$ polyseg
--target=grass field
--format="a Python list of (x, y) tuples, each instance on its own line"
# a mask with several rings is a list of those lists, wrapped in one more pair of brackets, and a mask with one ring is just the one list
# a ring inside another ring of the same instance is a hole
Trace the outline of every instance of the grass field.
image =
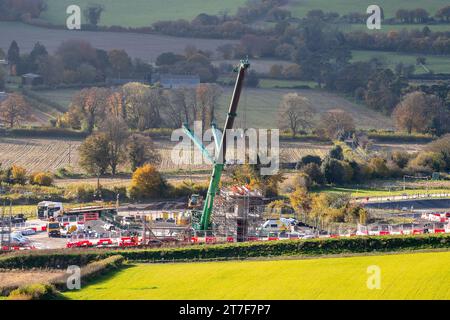
[(422, 189), (406, 189), (405, 191), (401, 190), (400, 184), (396, 186), (397, 190), (381, 189), (374, 189), (352, 188), (338, 187), (326, 188), (322, 188), (317, 190), (318, 192), (339, 193), (345, 193), (349, 194), (353, 197), (380, 197), (399, 196), (405, 194), (410, 195), (414, 195), (421, 194), (419, 195), (430, 194), (434, 194), (445, 193), (450, 194), (450, 186), (446, 188), (441, 188), (437, 189), (431, 188), (428, 190), (424, 188)]
[[(217, 0), (191, 0), (187, 1), (183, 0), (141, 0), (121, 1), (99, 0), (95, 1), (87, 0), (46, 0), (48, 8), (41, 16), (41, 18), (52, 23), (61, 25), (65, 23), (67, 16), (65, 12), (68, 6), (74, 4), (79, 5), (83, 11), (90, 3), (102, 4), (105, 8), (99, 24), (108, 26), (117, 25), (127, 27), (137, 27), (148, 26), (157, 21), (163, 20), (192, 19), (201, 13), (218, 14), (221, 12), (235, 13), (238, 7), (243, 6), (247, 0), (229, 0), (225, 1)], [(85, 23), (84, 16), (82, 22)]]
[(448, 0), (435, 0), (431, 1), (415, 0), (399, 0), (395, 1), (389, 0), (379, 0), (375, 2), (370, 0), (336, 0), (332, 1), (326, 0), (291, 0), (287, 7), (291, 10), (294, 16), (301, 17), (305, 16), (308, 11), (315, 9), (321, 9), (326, 12), (336, 12), (340, 14), (346, 14), (352, 12), (359, 12), (365, 14), (368, 6), (374, 4), (378, 5), (382, 8), (386, 18), (390, 18), (395, 17), (395, 13), (399, 8), (407, 9), (424, 8), (432, 15), (434, 15), (438, 9), (448, 5)]
[[(362, 105), (354, 103), (343, 97), (336, 94), (318, 90), (286, 89), (277, 89), (249, 88), (243, 90), (238, 111), (238, 117), (236, 120), (236, 127), (271, 128), (278, 128), (278, 107), (284, 94), (292, 92), (296, 92), (304, 96), (309, 99), (315, 108), (318, 114), (316, 119), (318, 120), (320, 113), (337, 108), (343, 109), (352, 115), (358, 128), (392, 129), (393, 125), (392, 120), (388, 117), (377, 112), (373, 111)], [(220, 99), (220, 109), (217, 114), (221, 122), (229, 104), (232, 88), (226, 87), (223, 94)]]
[[(426, 73), (424, 69), (416, 65), (416, 58), (421, 54), (409, 54), (393, 52), (381, 51), (375, 51), (353, 50), (352, 53), (352, 61), (367, 61), (375, 57), (381, 59), (385, 65), (393, 69), (395, 68), (396, 64), (401, 62), (404, 64), (411, 64), (416, 66), (415, 73), (419, 74)], [(426, 67), (430, 70), (436, 73), (450, 73), (450, 56), (445, 56), (425, 55), (426, 59)]]
[[(450, 293), (450, 252), (401, 254), (395, 255), (315, 259), (304, 260), (224, 262), (135, 265), (124, 269), (113, 276), (105, 277), (77, 292), (68, 292), (64, 295), (71, 299), (240, 299), (244, 300), (253, 299), (422, 299), (450, 299)], [(368, 267), (375, 265), (381, 269), (381, 289), (368, 289), (367, 284), (369, 275), (367, 271)]]

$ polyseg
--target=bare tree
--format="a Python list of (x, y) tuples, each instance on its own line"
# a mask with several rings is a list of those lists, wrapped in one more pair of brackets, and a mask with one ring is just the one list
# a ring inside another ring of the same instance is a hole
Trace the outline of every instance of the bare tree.
[(199, 111), (196, 116), (196, 120), (201, 120), (203, 129), (210, 126), (211, 122), (215, 120), (215, 110), (218, 104), (218, 100), (223, 92), (219, 85), (213, 84), (201, 84), (197, 87), (196, 94), (196, 98), (197, 104)]
[(299, 130), (306, 130), (312, 128), (312, 122), (315, 112), (315, 111), (311, 103), (307, 98), (300, 95), (296, 93), (289, 93), (284, 95), (281, 103), (279, 107), (279, 125), (281, 129), (287, 129), (291, 131), (292, 137), (295, 137)]
[(347, 134), (355, 130), (354, 120), (351, 115), (347, 112), (341, 109), (334, 109), (326, 112), (322, 114), (320, 122), (319, 129), (324, 135), (330, 139), (338, 139), (343, 137)]

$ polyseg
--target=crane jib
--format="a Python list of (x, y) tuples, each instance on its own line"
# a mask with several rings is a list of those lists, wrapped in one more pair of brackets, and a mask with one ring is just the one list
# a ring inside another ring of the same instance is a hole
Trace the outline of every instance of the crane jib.
[(219, 149), (220, 151), (215, 161), (206, 198), (204, 204), (203, 210), (198, 228), (203, 231), (207, 231), (210, 226), (210, 221), (214, 203), (214, 198), (217, 192), (225, 163), (227, 130), (232, 129), (234, 124), (234, 121), (237, 115), (237, 109), (244, 81), (246, 69), (250, 66), (248, 60), (242, 60), (239, 67), (239, 70), (229, 109), (225, 123), (221, 141)]

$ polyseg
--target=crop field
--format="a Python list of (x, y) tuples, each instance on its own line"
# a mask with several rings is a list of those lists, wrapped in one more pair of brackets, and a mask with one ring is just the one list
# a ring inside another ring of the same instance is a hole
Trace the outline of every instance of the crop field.
[[(116, 1), (98, 0), (94, 2), (105, 6), (105, 10), (98, 25), (107, 26), (140, 27), (148, 26), (157, 21), (184, 19), (191, 20), (200, 13), (217, 14), (224, 12), (230, 14), (234, 14), (239, 6), (243, 6), (247, 0), (229, 0), (225, 1), (217, 0), (191, 0), (187, 1), (183, 0), (144, 0)], [(82, 10), (93, 2), (89, 0), (46, 0), (48, 8), (41, 16), (42, 19), (58, 25), (64, 24), (67, 16), (65, 13), (68, 6), (74, 4), (79, 5)], [(82, 23), (85, 23), (83, 19)]]
[[(415, 73), (419, 74), (426, 73), (426, 70), (421, 67), (416, 65), (416, 59), (419, 54), (409, 54), (393, 52), (381, 51), (376, 51), (352, 50), (352, 61), (367, 61), (374, 57), (378, 58), (387, 66), (393, 69), (395, 68), (396, 64), (400, 63), (414, 65), (415, 67)], [(426, 68), (435, 73), (450, 73), (450, 56), (445, 56), (425, 55), (426, 59)]]
[[(78, 140), (54, 138), (30, 138), (8, 137), (0, 137), (0, 162), (4, 168), (14, 164), (24, 166), (30, 173), (36, 171), (46, 171), (55, 172), (58, 168), (70, 167), (72, 171), (80, 173), (82, 170), (78, 164), (79, 156), (77, 150), (82, 141)], [(330, 150), (331, 145), (316, 142), (296, 141), (280, 141), (280, 160), (287, 162), (295, 162), (305, 155), (317, 155), (323, 157)], [(171, 172), (182, 170), (188, 172), (209, 169), (210, 165), (206, 162), (199, 165), (194, 165), (187, 163), (181, 163), (177, 164), (172, 161), (172, 150), (176, 143), (166, 140), (158, 139), (154, 141), (155, 146), (161, 156), (161, 162), (158, 167), (160, 171)], [(374, 148), (380, 152), (396, 150), (402, 150), (412, 152), (420, 151), (423, 145), (419, 144), (410, 144), (392, 143), (390, 144), (374, 144)], [(129, 168), (123, 167), (120, 169), (126, 172)], [(111, 181), (111, 183), (117, 183), (117, 181)], [(70, 152), (70, 163), (69, 160), (69, 150)], [(239, 119), (236, 124), (239, 125)]]
[(356, 12), (365, 13), (368, 6), (374, 4), (378, 5), (382, 8), (386, 18), (390, 18), (395, 17), (395, 13), (399, 8), (406, 9), (424, 8), (432, 15), (434, 15), (438, 9), (448, 5), (448, 0), (439, 0), (427, 1), (425, 2), (421, 0), (399, 0), (395, 1), (389, 0), (380, 0), (374, 3), (372, 0), (337, 0), (333, 1), (325, 0), (290, 0), (290, 2), (286, 7), (291, 10), (294, 16), (301, 17), (305, 16), (308, 11), (315, 9), (321, 9), (326, 12), (332, 11), (341, 14), (346, 14), (352, 12)]
[(49, 171), (53, 172), (58, 169), (69, 165), (69, 150), (70, 152), (70, 164), (77, 169), (78, 157), (76, 150), (82, 142), (78, 140), (58, 139), (26, 138), (20, 138), (0, 137), (0, 162), (4, 168), (14, 164), (25, 167), (29, 172), (38, 171)]
[[(106, 50), (117, 49), (124, 49), (132, 58), (139, 58), (145, 61), (154, 62), (160, 53), (167, 52), (183, 53), (187, 45), (195, 45), (198, 49), (210, 51), (214, 53), (217, 47), (225, 43), (233, 43), (236, 41), (230, 40), (200, 39), (174, 37), (161, 35), (151, 34), (126, 33), (110, 32), (73, 31), (58, 29), (51, 29), (41, 28), (16, 22), (0, 22), (0, 47), (6, 52), (13, 40), (17, 41), (22, 53), (29, 52), (37, 41), (46, 46), (47, 50), (52, 53), (56, 50), (63, 41), (75, 39), (79, 39), (87, 41), (97, 48)], [(116, 1), (122, 4), (130, 5), (126, 2)]]
[[(450, 260), (450, 252), (434, 252), (432, 253), (398, 254), (379, 256), (367, 256), (313, 259), (306, 260), (252, 261), (164, 264), (147, 264), (133, 265), (120, 271), (116, 274), (104, 277), (79, 291), (68, 292), (64, 295), (71, 299), (237, 299), (241, 300), (260, 299), (385, 299), (450, 299), (450, 271), (448, 267)], [(380, 289), (369, 289), (367, 283), (370, 275), (367, 270), (369, 266), (377, 266), (381, 272)]]

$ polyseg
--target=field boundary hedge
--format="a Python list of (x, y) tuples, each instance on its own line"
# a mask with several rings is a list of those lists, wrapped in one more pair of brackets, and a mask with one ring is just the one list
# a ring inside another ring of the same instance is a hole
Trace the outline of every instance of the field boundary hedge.
[(287, 256), (312, 256), (372, 252), (389, 252), (444, 248), (450, 248), (450, 233), (441, 235), (386, 236), (317, 239), (238, 243), (232, 244), (200, 245), (174, 248), (110, 250), (106, 249), (79, 250), (75, 249), (52, 250), (24, 253), (15, 253), (0, 257), (0, 269), (22, 269), (41, 268), (58, 269), (65, 268), (70, 265), (83, 265), (115, 255), (122, 255), (127, 261), (144, 262), (164, 262), (244, 259), (249, 258)]

